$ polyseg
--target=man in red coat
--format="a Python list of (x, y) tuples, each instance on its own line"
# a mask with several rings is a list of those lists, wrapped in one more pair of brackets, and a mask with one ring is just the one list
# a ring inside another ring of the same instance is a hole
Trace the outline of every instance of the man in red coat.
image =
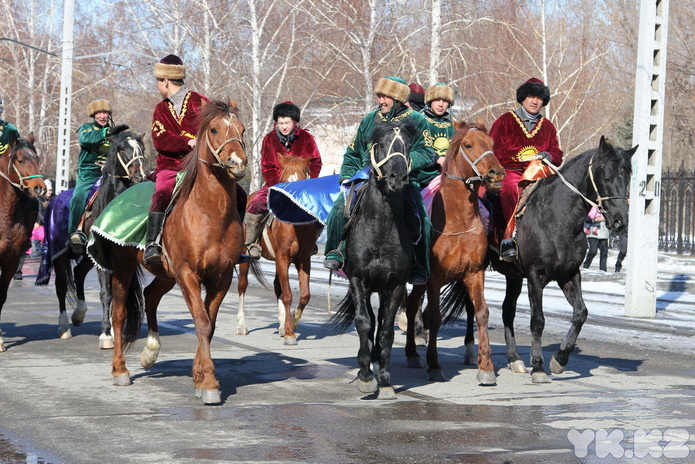
[[(510, 111), (500, 116), (493, 124), (489, 132), (494, 142), (494, 152), (506, 172), (499, 196), (505, 225), (514, 214), (520, 195), (518, 185), (524, 172), (532, 160), (540, 159), (558, 166), (562, 163), (563, 153), (560, 147), (555, 126), (539, 112), (548, 104), (550, 97), (550, 90), (540, 79), (532, 78), (521, 85), (516, 91), (517, 101), (521, 106), (515, 111)], [(511, 231), (508, 227), (501, 241), (500, 258), (506, 261), (516, 260), (517, 254)]]
[(261, 149), (261, 172), (265, 182), (247, 208), (244, 222), (246, 227), (246, 242), (249, 258), (254, 259), (260, 259), (261, 251), (258, 242), (267, 214), (267, 205), (268, 191), (270, 187), (279, 183), (282, 170), (279, 159), (279, 155), (309, 158), (309, 174), (312, 179), (319, 175), (322, 165), (321, 157), (313, 136), (306, 130), (299, 126), (301, 113), (299, 108), (289, 100), (276, 105), (273, 110), (274, 128), (264, 137)]
[(196, 145), (196, 136), (198, 129), (198, 115), (202, 107), (210, 99), (198, 93), (188, 90), (184, 82), (186, 75), (186, 67), (177, 55), (168, 55), (155, 64), (154, 75), (157, 80), (157, 87), (163, 99), (155, 108), (153, 116), (152, 135), (154, 147), (157, 152), (156, 169), (153, 175), (155, 186), (148, 218), (146, 249), (144, 259), (148, 265), (161, 264), (161, 248), (157, 239), (163, 224), (166, 209), (171, 199), (177, 173), (181, 170), (185, 156), (191, 152)]

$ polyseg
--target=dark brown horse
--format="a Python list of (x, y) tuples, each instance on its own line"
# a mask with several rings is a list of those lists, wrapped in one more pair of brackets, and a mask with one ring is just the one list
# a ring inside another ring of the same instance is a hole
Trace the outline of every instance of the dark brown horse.
[[(158, 333), (157, 308), (162, 297), (178, 283), (192, 316), (198, 338), (198, 346), (192, 370), (196, 396), (202, 399), (204, 405), (221, 403), (221, 396), (210, 351), (210, 343), (214, 334), (218, 310), (231, 284), (234, 268), (242, 252), (244, 241), (241, 221), (237, 207), (237, 182), (245, 175), (247, 163), (243, 138), (245, 127), (238, 119), (238, 109), (235, 102), (228, 104), (218, 101), (212, 101), (203, 107), (197, 139), (198, 144), (185, 163), (186, 174), (176, 201), (164, 225), (162, 240), (164, 260), (159, 266), (145, 266), (143, 260), (143, 251), (131, 246), (112, 245), (112, 308), (114, 347), (112, 371), (114, 385), (131, 385), (130, 373), (126, 367), (123, 349), (138, 337), (140, 316), (138, 305), (125, 303), (136, 302), (140, 290), (137, 270), (141, 264), (156, 277), (144, 290), (144, 300), (149, 332), (147, 342), (141, 356), (141, 364), (146, 368), (153, 367), (161, 345)], [(124, 323), (127, 317), (128, 323), (124, 334)], [(201, 291), (205, 287), (205, 297)]]
[[(317, 239), (315, 223), (295, 225), (273, 219), (265, 229), (261, 239), (262, 255), (265, 259), (275, 261), (276, 271), (274, 282), (275, 295), (278, 300), (279, 332), (284, 339), (284, 345), (297, 345), (295, 332), (303, 311), (310, 299), (310, 285), (311, 259)], [(310, 158), (279, 155), (282, 168), (281, 182), (308, 179)], [(239, 281), (238, 286), (239, 302), (236, 335), (248, 335), (245, 317), (244, 297), (248, 286), (249, 262), (239, 265)], [(289, 267), (293, 263), (298, 273), (300, 295), (296, 310), (292, 316), (291, 309), (293, 297), (289, 275)], [(255, 195), (251, 194), (248, 199), (249, 203)]]
[[(31, 233), (38, 214), (38, 198), (46, 192), (46, 188), (43, 178), (39, 171), (40, 161), (33, 144), (35, 138), (30, 134), (27, 139), (18, 139), (15, 135), (11, 134), (7, 150), (0, 157), (0, 314), (7, 298), (8, 287), (19, 265), (20, 259), (30, 246)], [(5, 351), (4, 343), (0, 332), (0, 352)]]
[[(426, 285), (413, 287), (407, 301), (407, 317), (408, 323), (406, 349), (409, 367), (422, 367), (415, 343), (415, 319), (423, 294), (427, 292), (428, 305), (423, 315), (425, 326), (430, 330), (427, 351), (428, 379), (434, 381), (446, 380), (438, 361), (437, 338), (442, 319), (440, 308), (440, 288), (451, 282), (458, 281), (464, 283), (473, 306), (479, 334), (478, 379), (481, 384), (493, 386), (496, 382), (488, 335), (488, 323), (489, 311), (484, 296), (484, 276), (487, 248), (487, 229), (480, 214), (478, 190), (482, 183), (489, 188), (499, 189), (505, 172), (492, 151), (493, 141), (482, 124), (463, 124), (458, 126), (447, 153), (442, 170), (441, 183), (433, 198), (431, 218), (433, 229), (433, 238), (430, 259), (431, 275)], [(467, 341), (472, 348), (472, 339)]]

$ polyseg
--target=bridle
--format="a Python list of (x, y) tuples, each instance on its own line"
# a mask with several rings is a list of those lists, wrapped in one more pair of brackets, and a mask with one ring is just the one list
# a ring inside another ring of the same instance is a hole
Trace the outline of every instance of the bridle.
[[(214, 157), (217, 161), (217, 163), (212, 163), (199, 157), (198, 160), (210, 166), (219, 167), (228, 171), (230, 171), (234, 168), (223, 162), (219, 155), (227, 144), (237, 141), (245, 152), (245, 143), (244, 143), (241, 135), (238, 130), (233, 124), (229, 124), (227, 132), (229, 133), (229, 126), (234, 127), (236, 134), (236, 136), (226, 138), (215, 150), (209, 140), (207, 130), (205, 136), (205, 141), (206, 145)], [(230, 113), (229, 115), (232, 119), (236, 119), (236, 115)]]
[[(120, 164), (123, 168), (127, 175), (122, 175), (108, 174), (108, 176), (114, 178), (135, 180), (136, 176), (129, 173), (129, 168), (135, 161), (140, 160), (144, 160), (144, 157), (140, 148), (140, 144), (136, 142), (137, 147), (133, 149), (135, 155), (128, 162), (124, 161), (120, 148), (117, 152), (117, 158)], [(139, 173), (141, 178), (145, 178), (145, 173), (143, 169), (143, 162), (140, 162), (138, 171), (136, 171), (136, 174)], [(133, 137), (129, 137), (125, 141), (135, 140)]]
[[(21, 191), (27, 190), (31, 190), (31, 188), (25, 181), (30, 179), (39, 178), (44, 178), (44, 176), (40, 174), (37, 174), (29, 176), (22, 176), (16, 165), (17, 160), (16, 157), (16, 153), (11, 153), (10, 158), (12, 163), (12, 167), (17, 175), (18, 177), (18, 182), (16, 183), (11, 180), (4, 172), (0, 171), (0, 176), (8, 181), (13, 187), (17, 188)], [(21, 149), (27, 148), (23, 146), (19, 148)]]
[[(456, 176), (448, 173), (444, 173), (445, 176), (451, 179), (464, 181), (467, 187), (472, 190), (474, 188), (473, 183), (477, 181), (483, 182), (485, 178), (480, 172), (476, 165), (484, 158), (489, 155), (495, 155), (491, 149), (484, 152), (473, 161), (470, 158), (463, 148), (463, 142), (459, 147), (459, 155), (465, 159), (471, 167), (475, 175), (467, 178), (460, 176)], [(475, 127), (472, 127), (468, 131), (477, 130), (479, 129)]]
[(373, 144), (370, 148), (370, 154), (371, 164), (376, 174), (376, 180), (381, 180), (385, 177), (380, 168), (388, 161), (392, 158), (399, 156), (405, 159), (408, 173), (410, 172), (412, 165), (411, 159), (402, 152), (398, 151), (392, 151), (394, 144), (398, 139), (405, 148), (406, 144), (401, 135), (401, 127), (394, 127), (393, 130), (395, 134), (389, 145), (385, 158), (377, 162), (375, 156), (375, 150), (376, 144)]

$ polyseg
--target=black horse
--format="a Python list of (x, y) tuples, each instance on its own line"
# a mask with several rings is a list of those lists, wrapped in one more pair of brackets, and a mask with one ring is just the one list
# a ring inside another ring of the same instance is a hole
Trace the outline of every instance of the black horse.
[[(392, 399), (396, 397), (391, 382), (389, 363), (394, 336), (394, 324), (396, 313), (406, 294), (406, 287), (413, 258), (413, 239), (415, 218), (407, 202), (410, 163), (409, 150), (415, 131), (411, 123), (386, 122), (376, 125), (370, 141), (374, 143), (369, 178), (362, 187), (348, 223), (344, 269), (349, 281), (349, 290), (330, 322), (344, 331), (354, 321), (360, 342), (358, 354), (359, 371), (358, 376), (358, 390), (364, 393), (372, 393), (379, 390), (378, 399)], [(375, 313), (369, 299), (373, 293), (379, 294), (379, 308)], [(379, 366), (376, 379), (371, 367), (372, 362)]]
[[(515, 238), (519, 252), (518, 260), (512, 263), (501, 261), (495, 251), (489, 254), (493, 268), (506, 276), (507, 283), (505, 298), (502, 305), (507, 355), (510, 367), (514, 372), (527, 373), (526, 368), (518, 353), (514, 333), (514, 322), (517, 301), (522, 289), (523, 279), (527, 278), (531, 317), (530, 326), (532, 337), (531, 356), (532, 380), (535, 384), (551, 382), (544, 369), (541, 338), (545, 323), (542, 302), (543, 289), (552, 281), (556, 281), (573, 309), (571, 326), (562, 344), (550, 361), (551, 373), (563, 373), (588, 313), (582, 294), (580, 267), (586, 255), (587, 243), (583, 229), (583, 223), (591, 207), (595, 204), (602, 210), (609, 229), (619, 231), (628, 224), (628, 189), (631, 173), (631, 158), (638, 147), (627, 150), (612, 146), (601, 136), (598, 149), (591, 149), (567, 161), (559, 170), (559, 174), (539, 180), (534, 191), (527, 198), (524, 215), (517, 219)], [(455, 285), (445, 291), (445, 299), (450, 309), (456, 301), (466, 301), (465, 288), (460, 285)], [(472, 319), (471, 309), (467, 307), (468, 319)]]
[[(103, 171), (98, 192), (91, 206), (91, 213), (85, 216), (83, 230), (88, 235), (92, 224), (110, 201), (131, 186), (144, 180), (144, 146), (142, 136), (129, 132), (123, 132), (110, 138), (111, 145)], [(76, 300), (76, 307), (71, 318), (74, 326), (79, 326), (83, 322), (87, 308), (84, 291), (84, 282), (87, 274), (94, 266), (92, 261), (85, 252), (79, 255), (72, 253), (66, 245), (64, 252), (55, 254), (52, 259), (52, 266), (55, 271), (56, 294), (59, 301), (59, 331), (61, 338), (67, 338), (71, 336), (66, 309), (66, 301), (69, 294), (71, 302)], [(103, 309), (101, 332), (99, 343), (102, 349), (113, 348), (111, 333), (111, 313), (110, 309), (111, 299), (111, 277), (106, 271), (98, 270), (98, 275), (101, 286), (100, 297)], [(53, 215), (52, 208), (56, 201), (47, 208), (46, 217)], [(62, 227), (67, 229), (67, 222), (62, 223), (51, 228)], [(47, 233), (47, 240), (56, 240), (53, 235)], [(66, 232), (54, 235), (65, 237)], [(48, 247), (56, 250), (60, 247)]]

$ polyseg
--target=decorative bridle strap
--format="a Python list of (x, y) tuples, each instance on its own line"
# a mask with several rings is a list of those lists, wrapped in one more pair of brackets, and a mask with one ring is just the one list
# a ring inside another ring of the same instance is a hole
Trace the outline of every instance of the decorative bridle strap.
[[(135, 161), (140, 160), (145, 160), (138, 143), (137, 148), (134, 148), (135, 156), (127, 162), (124, 161), (122, 156), (120, 150), (117, 151), (117, 158), (127, 175), (117, 175), (109, 174), (107, 175), (113, 178), (118, 178), (129, 179), (133, 180), (135, 176), (129, 173), (129, 168)], [(143, 169), (143, 165), (142, 161), (139, 165), (139, 173), (142, 179), (145, 177), (145, 173)], [(135, 139), (129, 138), (126, 140), (133, 140)]]
[(392, 151), (395, 141), (399, 140), (405, 147), (405, 143), (402, 138), (400, 133), (401, 127), (394, 127), (393, 130), (395, 134), (394, 138), (392, 139), (388, 149), (386, 157), (378, 163), (375, 158), (375, 148), (376, 144), (372, 144), (370, 148), (370, 157), (372, 166), (376, 173), (376, 179), (379, 180), (385, 178), (380, 168), (393, 157), (400, 156), (406, 160), (407, 171), (410, 172), (412, 165), (411, 159), (402, 152), (396, 152)]
[[(239, 142), (244, 150), (245, 145), (237, 129), (235, 127), (238, 137), (231, 137), (226, 139), (221, 143), (217, 149), (213, 148), (209, 140), (208, 134), (206, 131), (205, 137), (205, 141), (206, 145), (210, 151), (217, 161), (217, 163), (211, 163), (198, 157), (198, 160), (210, 166), (220, 167), (221, 169), (229, 170), (233, 168), (223, 162), (219, 155), (226, 145), (234, 141)], [(230, 114), (231, 118), (236, 118), (236, 115)]]
[(19, 171), (16, 166), (16, 160), (11, 164), (14, 170), (18, 177), (18, 182), (16, 183), (11, 180), (4, 172), (0, 171), (0, 176), (8, 181), (13, 187), (17, 188), (21, 191), (30, 190), (30, 187), (24, 182), (27, 180), (37, 178), (44, 178), (44, 175), (39, 174), (23, 177)]
[[(472, 162), (463, 148), (462, 143), (459, 147), (459, 153), (469, 164), (476, 175), (471, 177), (465, 178), (460, 176), (456, 176), (448, 173), (444, 173), (445, 176), (451, 179), (464, 181), (465, 184), (471, 189), (473, 189), (473, 183), (477, 181), (483, 182), (484, 176), (482, 175), (476, 165), (485, 157), (489, 155), (493, 155), (494, 157), (494, 152), (490, 150), (485, 151)], [(468, 129), (471, 130), (479, 130), (475, 127)]]

